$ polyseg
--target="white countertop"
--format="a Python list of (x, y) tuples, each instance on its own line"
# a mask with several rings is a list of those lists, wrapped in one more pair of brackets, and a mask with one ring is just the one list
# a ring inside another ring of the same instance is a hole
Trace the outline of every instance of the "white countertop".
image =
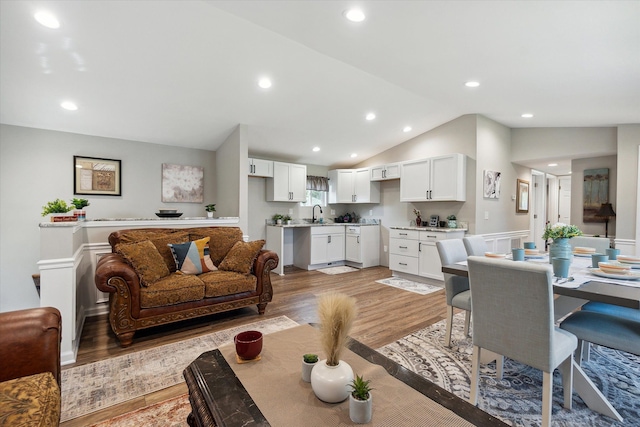
[(391, 226), (390, 229), (409, 230), (427, 231), (434, 232), (443, 232), (447, 233), (460, 231), (465, 232), (469, 230), (465, 228), (458, 228), (436, 227), (427, 227), (405, 226)]

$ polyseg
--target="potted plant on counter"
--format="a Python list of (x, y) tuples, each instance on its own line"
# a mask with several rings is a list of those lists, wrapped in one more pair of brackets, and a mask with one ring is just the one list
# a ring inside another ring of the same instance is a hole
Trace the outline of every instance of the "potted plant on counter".
[(276, 225), (282, 225), (283, 215), (279, 214), (274, 214), (272, 217), (272, 219)]
[(349, 403), (349, 409), (350, 419), (354, 422), (360, 424), (370, 423), (372, 416), (372, 402), (371, 387), (369, 386), (370, 380), (364, 380), (362, 376), (355, 375), (355, 377), (349, 385), (352, 390)]
[(452, 214), (447, 217), (448, 223), (448, 227), (451, 228), (457, 228), (457, 219), (455, 215)]
[(318, 357), (317, 354), (313, 354), (309, 353), (303, 355), (302, 369), (302, 380), (306, 382), (311, 382), (311, 372), (313, 368), (318, 361)]
[(215, 204), (208, 204), (205, 206), (205, 210), (207, 213), (207, 217), (209, 218), (213, 218), (213, 212), (215, 212), (216, 211)]
[[(66, 221), (76, 221), (75, 217), (71, 216), (65, 217), (57, 214), (64, 214), (75, 208), (73, 205), (69, 206), (66, 203), (66, 202), (60, 199), (56, 199), (53, 201), (48, 202), (43, 208), (42, 215), (43, 217), (51, 214), (51, 222), (59, 222), (65, 220), (64, 218), (70, 218)], [(60, 218), (62, 219), (55, 219)]]
[(86, 207), (90, 205), (89, 201), (86, 199), (77, 198), (73, 198), (71, 202), (71, 204), (75, 207), (76, 211), (73, 215), (77, 217), (77, 220), (82, 221), (86, 219), (86, 213), (84, 209)]
[(290, 225), (292, 220), (292, 218), (289, 214), (283, 216), (282, 220), (286, 225)]

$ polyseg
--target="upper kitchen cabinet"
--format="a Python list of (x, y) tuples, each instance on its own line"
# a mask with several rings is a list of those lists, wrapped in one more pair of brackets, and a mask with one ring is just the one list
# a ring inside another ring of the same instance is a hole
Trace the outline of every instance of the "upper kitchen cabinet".
[(400, 193), (400, 201), (405, 202), (428, 201), (466, 201), (466, 156), (462, 154), (452, 154), (437, 157), (413, 161), (403, 162), (401, 166)]
[(328, 171), (329, 185), (329, 203), (380, 203), (380, 187), (378, 182), (371, 182), (370, 177), (370, 168), (365, 168), (361, 169), (339, 169)]
[(259, 159), (249, 158), (248, 161), (249, 170), (248, 173), (249, 176), (264, 177), (273, 177), (273, 161)]
[(371, 167), (370, 180), (373, 181), (380, 181), (400, 178), (400, 163), (393, 163), (391, 164), (383, 165), (379, 166)]
[(273, 161), (273, 177), (267, 179), (267, 201), (302, 202), (306, 200), (306, 165), (291, 164)]

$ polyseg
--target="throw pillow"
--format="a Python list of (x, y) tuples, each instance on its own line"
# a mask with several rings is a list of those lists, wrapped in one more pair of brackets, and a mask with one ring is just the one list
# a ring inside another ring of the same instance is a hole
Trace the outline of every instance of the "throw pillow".
[(189, 234), (186, 232), (178, 232), (167, 235), (149, 239), (156, 247), (163, 258), (170, 272), (176, 272), (176, 263), (172, 251), (168, 245), (169, 243), (176, 244), (189, 242)]
[(254, 261), (265, 243), (265, 240), (255, 240), (257, 241), (248, 242), (240, 241), (236, 242), (220, 264), (219, 267), (220, 270), (232, 271), (243, 274), (249, 274), (253, 265)]
[(141, 242), (129, 244), (120, 244), (116, 246), (116, 252), (122, 255), (132, 266), (138, 275), (143, 286), (147, 286), (156, 281), (171, 274), (162, 257), (155, 246), (151, 241), (147, 240)]
[(205, 273), (210, 271), (217, 270), (210, 258), (208, 245), (210, 238), (205, 236), (205, 238), (181, 244), (167, 244), (171, 249), (176, 264), (177, 272), (184, 274), (198, 274)]

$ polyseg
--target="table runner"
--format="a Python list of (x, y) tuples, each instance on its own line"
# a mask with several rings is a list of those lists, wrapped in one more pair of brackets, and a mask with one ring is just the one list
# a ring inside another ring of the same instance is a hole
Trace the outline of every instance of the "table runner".
[[(349, 400), (335, 404), (325, 403), (316, 398), (310, 384), (301, 380), (301, 365), (302, 355), (306, 353), (317, 353), (322, 360), (325, 356), (321, 350), (319, 331), (308, 325), (302, 325), (297, 327), (263, 336), (264, 344), (260, 361), (241, 364), (236, 363), (235, 348), (233, 344), (224, 345), (219, 349), (258, 407), (270, 424), (275, 427), (295, 425), (316, 426), (327, 426), (354, 425), (349, 416)], [(383, 367), (371, 363), (345, 348), (342, 359), (351, 365), (355, 374), (361, 375), (370, 380), (373, 388), (373, 418), (369, 425), (394, 427), (399, 426), (433, 425), (438, 426), (469, 426), (473, 425), (449, 410), (434, 402), (404, 383), (389, 375)]]

